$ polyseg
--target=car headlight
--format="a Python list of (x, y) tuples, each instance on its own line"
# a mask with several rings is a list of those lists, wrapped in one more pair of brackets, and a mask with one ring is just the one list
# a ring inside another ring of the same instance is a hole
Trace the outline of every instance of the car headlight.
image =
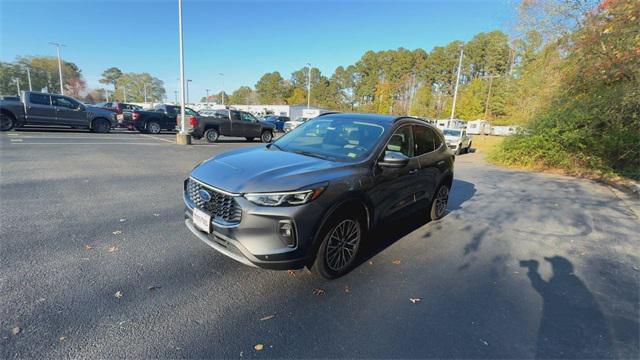
[(264, 193), (248, 193), (243, 196), (248, 200), (257, 205), (264, 206), (293, 206), (305, 204), (319, 197), (325, 189), (325, 187), (318, 187), (318, 188), (300, 191), (290, 192)]

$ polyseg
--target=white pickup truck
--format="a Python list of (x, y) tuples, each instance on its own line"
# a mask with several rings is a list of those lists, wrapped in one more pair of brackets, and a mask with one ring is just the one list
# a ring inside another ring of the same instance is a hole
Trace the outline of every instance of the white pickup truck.
[(464, 152), (468, 153), (471, 147), (472, 141), (472, 136), (468, 135), (466, 129), (456, 129), (446, 128), (441, 130), (444, 134), (446, 145), (458, 155)]

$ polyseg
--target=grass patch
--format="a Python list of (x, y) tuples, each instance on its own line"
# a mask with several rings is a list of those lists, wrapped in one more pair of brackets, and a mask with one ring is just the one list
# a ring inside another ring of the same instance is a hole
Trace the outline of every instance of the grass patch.
[(472, 147), (476, 152), (484, 154), (489, 154), (493, 149), (504, 141), (505, 137), (498, 136), (484, 135), (474, 135), (472, 138)]

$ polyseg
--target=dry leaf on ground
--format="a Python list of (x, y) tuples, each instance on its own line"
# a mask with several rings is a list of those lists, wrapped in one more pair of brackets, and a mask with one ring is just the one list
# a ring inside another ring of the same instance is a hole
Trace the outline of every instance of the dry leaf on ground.
[(153, 215), (154, 217), (158, 217), (161, 215), (157, 213), (154, 213)]
[(84, 247), (85, 250), (88, 251), (92, 250), (93, 248), (93, 246), (88, 244), (87, 243)]
[(123, 293), (121, 291), (117, 291), (114, 296), (118, 299), (121, 299), (123, 297)]
[(18, 327), (13, 327), (11, 331), (11, 335), (14, 336), (18, 335), (22, 330), (22, 328)]
[(124, 222), (127, 220), (124, 218), (119, 219), (120, 222)]
[(287, 270), (288, 275), (292, 276), (293, 278), (294, 276), (295, 278), (296, 274), (295, 270)]
[(255, 345), (254, 348), (256, 351), (260, 351), (263, 350), (264, 346), (264, 345), (259, 343)]
[(419, 298), (410, 298), (409, 301), (410, 299), (411, 303), (415, 304), (421, 301), (421, 299)]
[(274, 315), (268, 315), (270, 316), (266, 316), (260, 319), (260, 321), (264, 321), (272, 319), (276, 316)]
[(396, 265), (400, 265), (401, 264), (401, 260), (400, 259), (396, 259), (391, 262)]
[(345, 286), (344, 288), (344, 292), (346, 293), (350, 293), (351, 292), (351, 288), (349, 286)]
[(122, 231), (120, 230), (115, 230), (117, 231), (113, 231), (112, 234), (114, 235), (118, 235), (122, 234)]
[(59, 339), (60, 342), (64, 342), (66, 339), (66, 337), (65, 336), (61, 336)]
[(111, 253), (114, 252), (118, 251), (120, 249), (116, 246), (114, 245), (107, 247), (107, 251)]
[(160, 286), (150, 286), (146, 289), (149, 291), (154, 291), (161, 288)]
[(320, 296), (325, 294), (325, 290), (320, 288), (316, 288), (313, 290), (313, 294), (317, 296)]

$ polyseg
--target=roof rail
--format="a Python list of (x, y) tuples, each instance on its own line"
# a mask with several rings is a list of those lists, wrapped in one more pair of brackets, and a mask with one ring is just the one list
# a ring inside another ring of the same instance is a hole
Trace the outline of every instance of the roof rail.
[(409, 119), (418, 120), (422, 120), (420, 119), (415, 117), (409, 116), (399, 116), (395, 118), (393, 122), (395, 123), (396, 122), (403, 119)]
[(319, 117), (327, 115), (335, 114), (339, 114), (342, 112), (337, 111), (334, 111), (330, 112), (326, 112), (321, 114), (315, 117)]

